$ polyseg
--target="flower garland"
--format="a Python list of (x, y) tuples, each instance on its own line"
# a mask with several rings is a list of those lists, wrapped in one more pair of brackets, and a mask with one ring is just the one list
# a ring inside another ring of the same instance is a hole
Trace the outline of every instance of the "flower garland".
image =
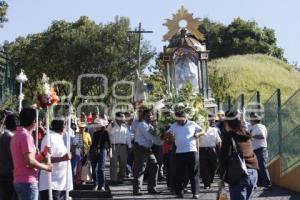
[(49, 79), (46, 74), (43, 73), (43, 76), (40, 82), (38, 82), (37, 91), (37, 95), (38, 105), (43, 108), (47, 108), (47, 107), (58, 103), (59, 102), (59, 98), (56, 93), (53, 87), (52, 89), (49, 83)]
[(182, 111), (187, 114), (187, 118), (195, 122), (199, 125), (205, 130), (208, 126), (208, 122), (207, 118), (208, 114), (206, 109), (204, 107), (204, 101), (202, 96), (198, 96), (194, 91), (193, 85), (187, 84), (185, 88), (181, 89), (176, 97), (174, 98), (170, 94), (164, 97), (165, 107), (161, 110), (157, 126), (157, 134), (160, 135), (168, 130), (171, 125), (175, 122), (175, 112)]

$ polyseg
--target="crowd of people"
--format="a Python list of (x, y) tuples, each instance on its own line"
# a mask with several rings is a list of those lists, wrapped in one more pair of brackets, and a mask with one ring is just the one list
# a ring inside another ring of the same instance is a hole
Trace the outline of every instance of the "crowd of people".
[[(19, 114), (5, 113), (4, 130), (0, 137), (0, 200), (9, 200), (13, 199), (26, 200), (48, 200), (50, 194), (54, 200), (61, 200), (66, 199), (66, 193), (79, 185), (90, 182), (94, 184), (93, 190), (106, 191), (109, 185), (116, 185), (123, 184), (125, 178), (132, 178), (132, 195), (141, 196), (144, 179), (147, 179), (147, 191), (151, 194), (160, 194), (156, 187), (158, 181), (166, 181), (167, 186), (179, 198), (185, 198), (189, 183), (193, 198), (198, 199), (200, 190), (209, 190), (217, 173), (220, 177), (219, 188), (223, 187), (228, 182), (230, 198), (234, 200), (249, 200), (253, 190), (257, 187), (263, 187), (267, 190), (272, 190), (272, 185), (267, 168), (267, 129), (261, 122), (261, 117), (256, 113), (251, 113), (251, 119), (249, 123), (244, 121), (241, 113), (237, 111), (220, 112), (216, 115), (209, 115), (209, 127), (205, 129), (189, 119), (186, 112), (180, 111), (175, 112), (174, 122), (163, 134), (157, 134), (156, 122), (157, 118), (152, 109), (143, 106), (137, 109), (137, 113), (129, 112), (116, 112), (111, 121), (104, 115), (94, 114), (88, 117), (83, 113), (78, 121), (71, 124), (71, 129), (66, 129), (66, 120), (57, 118), (51, 121), (49, 134), (45, 134), (46, 127), (39, 127), (41, 134), (37, 137), (33, 136), (37, 127), (36, 110), (32, 108), (24, 108)], [(243, 162), (234, 162), (236, 156), (245, 163), (245, 168), (242, 174), (237, 173), (233, 175), (228, 167), (234, 165), (238, 169)], [(109, 172), (110, 181), (106, 181), (107, 171)], [(39, 139), (38, 146), (36, 146), (35, 138)], [(48, 193), (51, 187), (52, 193)]]

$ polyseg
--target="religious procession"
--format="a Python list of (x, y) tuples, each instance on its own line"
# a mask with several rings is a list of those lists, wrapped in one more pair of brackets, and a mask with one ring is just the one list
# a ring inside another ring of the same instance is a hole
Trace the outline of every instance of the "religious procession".
[[(231, 199), (249, 198), (257, 183), (258, 177), (261, 177), (261, 185), (267, 190), (271, 190), (272, 186), (268, 172), (265, 165), (264, 153), (267, 147), (265, 136), (266, 130), (257, 114), (251, 113), (252, 121), (248, 124), (243, 121), (242, 113), (238, 111), (218, 112), (216, 116), (209, 115), (206, 128), (191, 120), (185, 107), (178, 106), (175, 110), (173, 124), (164, 124), (164, 131), (160, 134), (158, 123), (156, 108), (150, 107), (141, 104), (135, 108), (136, 112), (127, 111), (123, 112), (116, 112), (112, 120), (99, 112), (88, 115), (82, 112), (79, 118), (74, 121), (69, 118), (56, 118), (51, 121), (47, 118), (45, 123), (37, 118), (37, 107), (22, 108), (20, 114), (16, 114), (7, 110), (5, 114), (4, 127), (4, 132), (1, 136), (1, 169), (5, 167), (9, 185), (3, 185), (6, 189), (6, 198), (9, 194), (11, 199), (37, 199), (46, 200), (51, 199), (60, 200), (68, 198), (68, 192), (81, 185), (89, 183), (93, 184), (93, 191), (107, 191), (110, 185), (116, 185), (123, 184), (125, 178), (132, 178), (132, 196), (142, 196), (143, 180), (147, 180), (147, 193), (152, 194), (160, 194), (156, 187), (159, 181), (166, 181), (167, 187), (179, 198), (184, 198), (184, 194), (190, 190), (194, 199), (198, 199), (200, 190), (210, 190), (216, 174), (225, 179), (219, 182), (221, 188), (225, 186), (223, 181), (234, 184), (229, 188)], [(236, 166), (231, 166), (233, 171), (228, 171), (227, 165), (234, 155), (234, 150), (230, 150), (231, 143), (240, 148), (243, 158), (236, 154), (237, 158), (242, 158), (243, 162), (232, 161)], [(238, 182), (249, 183), (245, 186), (247, 193), (240, 189)], [(23, 184), (27, 181), (35, 184)]]
[[(182, 6), (172, 19), (167, 19), (165, 25), (169, 31), (162, 37), (167, 44), (158, 56), (157, 64), (161, 69), (151, 74), (152, 79), (145, 75), (144, 68), (142, 36), (153, 31), (145, 31), (140, 23), (137, 29), (126, 32), (137, 40), (135, 49), (136, 55), (131, 81), (125, 80), (110, 82), (115, 73), (99, 73), (83, 70), (78, 77), (76, 86), (70, 81), (57, 80), (55, 76), (48, 77), (46, 72), (35, 76), (28, 74), (25, 67), (15, 78), (18, 85), (18, 100), (1, 110), (0, 161), (0, 200), (62, 200), (115, 199), (114, 193), (120, 193), (121, 199), (123, 190), (129, 193), (123, 199), (190, 199), (247, 200), (257, 197), (256, 192), (272, 192), (274, 188), (268, 166), (269, 156), (268, 128), (263, 117), (264, 112), (259, 102), (251, 107), (237, 101), (235, 105), (227, 106), (220, 104), (211, 85), (208, 62), (210, 53), (204, 40), (204, 33), (198, 28), (202, 22)], [(30, 102), (26, 98), (31, 91), (34, 97)], [(31, 77), (36, 77), (32, 88)], [(214, 195), (206, 199), (203, 194)], [(63, 72), (57, 69), (56, 77)], [(92, 79), (98, 80), (97, 84), (92, 84)], [(72, 93), (76, 90), (71, 87), (77, 88), (77, 95)]]

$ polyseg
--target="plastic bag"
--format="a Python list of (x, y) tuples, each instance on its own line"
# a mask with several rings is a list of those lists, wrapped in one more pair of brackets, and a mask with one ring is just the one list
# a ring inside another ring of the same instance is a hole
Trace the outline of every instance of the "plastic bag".
[(226, 187), (221, 187), (218, 192), (217, 199), (218, 200), (229, 200), (226, 189), (224, 188)]
[(81, 179), (82, 181), (87, 182), (91, 181), (91, 166), (90, 161), (87, 161), (82, 167)]

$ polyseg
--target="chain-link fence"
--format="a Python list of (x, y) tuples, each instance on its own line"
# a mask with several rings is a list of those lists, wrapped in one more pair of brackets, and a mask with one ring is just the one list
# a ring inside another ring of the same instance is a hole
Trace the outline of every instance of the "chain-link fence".
[(224, 102), (218, 102), (218, 110), (222, 110), (226, 112), (227, 111), (231, 108), (232, 104), (231, 106), (232, 102), (231, 97), (227, 97)]
[(293, 167), (300, 166), (300, 156), (299, 151), (300, 153), (300, 147), (299, 143), (300, 139), (300, 123), (297, 127), (284, 137), (283, 136), (282, 149), (282, 172), (285, 172), (293, 168)]
[(233, 106), (229, 109), (233, 111), (234, 110), (238, 110), (243, 111), (244, 103), (244, 94), (241, 94), (235, 101), (233, 105)]
[(278, 112), (280, 108), (278, 107), (280, 106), (278, 100), (280, 94), (280, 90), (276, 90), (273, 94), (264, 104), (264, 114), (263, 123), (268, 127), (270, 127), (273, 123), (278, 121)]
[(282, 106), (281, 112), (282, 118), (282, 133), (284, 137), (287, 133), (288, 134), (300, 124), (300, 90), (299, 90), (293, 94)]
[(280, 136), (281, 132), (280, 110), (281, 108), (281, 93), (279, 89), (278, 88), (264, 104), (264, 113), (263, 124), (267, 127), (268, 131), (268, 146), (269, 160), (271, 160), (275, 158), (280, 154), (281, 148)]
[(296, 166), (300, 166), (300, 147), (299, 143), (300, 139), (300, 90), (299, 90), (293, 94), (283, 105), (281, 109), (282, 125), (282, 133), (283, 137), (282, 142), (282, 157), (283, 163), (282, 171), (285, 172), (290, 169)]
[[(231, 98), (227, 98), (225, 102), (221, 105), (223, 110), (243, 110), (244, 106), (247, 111), (246, 117), (253, 111), (261, 109), (263, 115), (263, 119), (262, 123), (267, 127), (268, 131), (268, 144), (269, 160), (271, 161), (280, 155), (282, 159), (282, 171), (283, 173), (295, 167), (300, 165), (300, 144), (299, 146), (300, 138), (300, 89), (296, 92), (283, 104), (281, 104), (281, 92), (278, 88), (270, 97), (270, 98), (263, 103), (263, 107), (261, 107), (260, 97), (260, 93), (256, 92), (248, 101), (245, 101), (244, 94), (240, 95), (233, 104)], [(246, 118), (248, 122), (250, 118)]]
[(246, 104), (244, 105), (246, 113), (245, 114), (246, 120), (249, 121), (250, 119), (250, 113), (253, 112), (260, 112), (262, 114), (260, 111), (261, 106), (260, 105), (260, 94), (258, 91), (254, 93), (251, 97), (251, 98), (244, 102)]

